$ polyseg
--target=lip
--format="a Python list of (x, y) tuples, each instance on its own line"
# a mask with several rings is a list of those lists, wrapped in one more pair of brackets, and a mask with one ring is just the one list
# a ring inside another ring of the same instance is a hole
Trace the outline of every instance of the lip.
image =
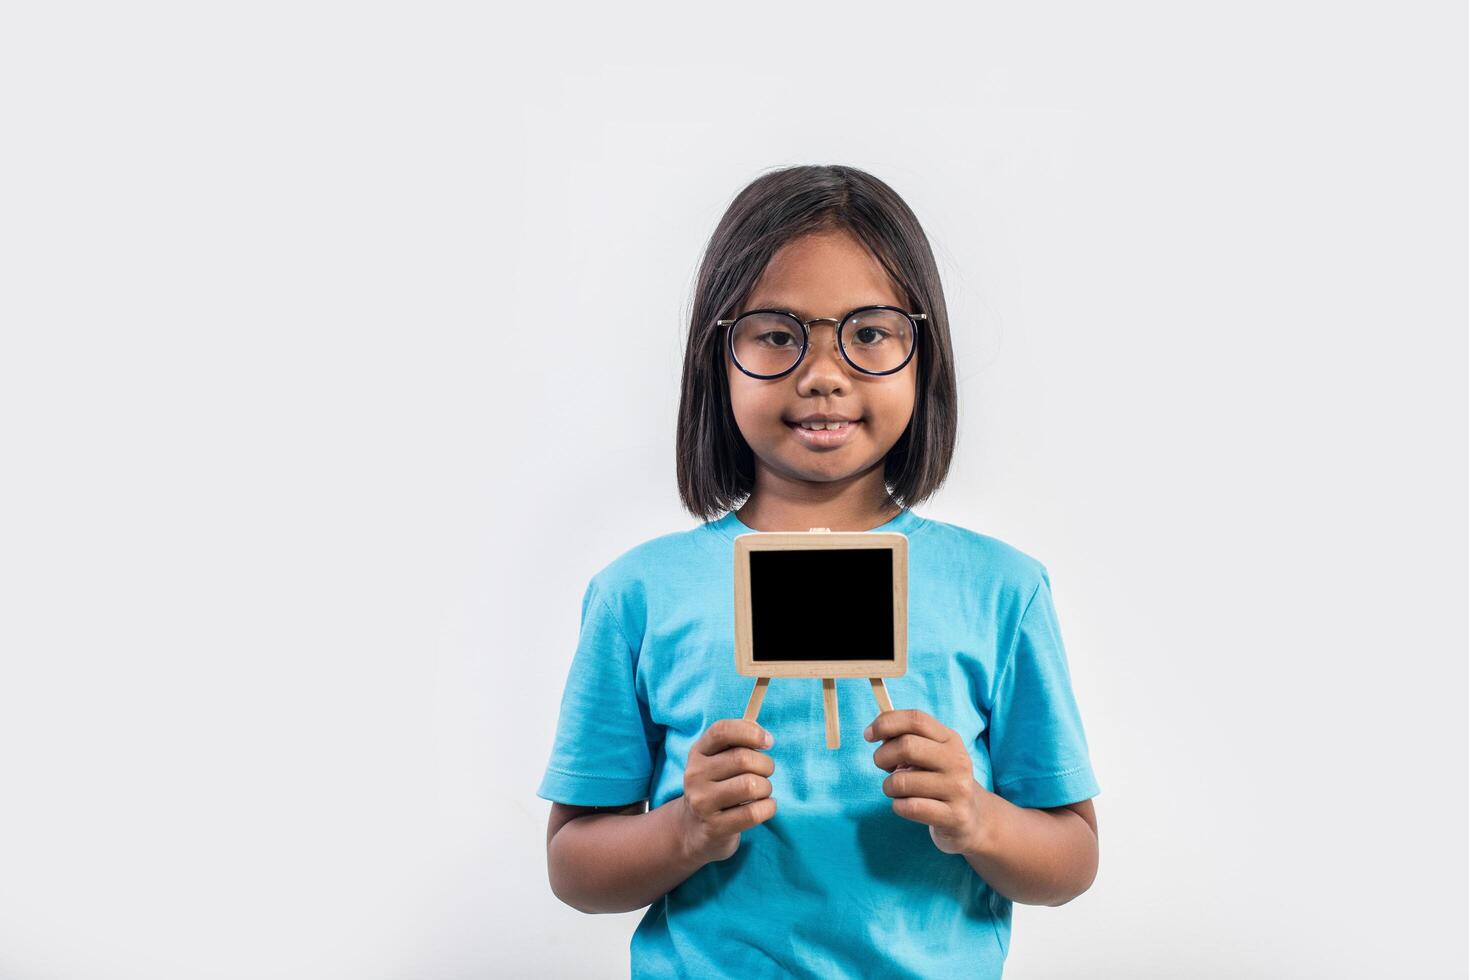
[(810, 448), (829, 448), (841, 446), (853, 438), (855, 431), (864, 423), (860, 419), (850, 423), (839, 430), (831, 430), (815, 431), (805, 429), (795, 423), (786, 423), (794, 432), (797, 438)]

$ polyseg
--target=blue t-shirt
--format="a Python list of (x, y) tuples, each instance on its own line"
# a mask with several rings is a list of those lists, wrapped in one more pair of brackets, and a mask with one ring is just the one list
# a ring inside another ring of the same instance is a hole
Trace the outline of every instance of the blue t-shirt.
[[(827, 749), (821, 683), (817, 679), (775, 678), (769, 682), (757, 722), (772, 733), (774, 817), (748, 830), (731, 858), (707, 864), (649, 907), (630, 940), (633, 977), (825, 977), (998, 978), (1009, 946), (1012, 903), (989, 886), (962, 856), (937, 849), (926, 825), (896, 815), (873, 756), (881, 744), (861, 735), (879, 711), (867, 678), (837, 679), (841, 748)], [(614, 807), (647, 799), (651, 810), (680, 795), (689, 750), (715, 720), (742, 717), (755, 680), (736, 673), (733, 643), (733, 539), (751, 532), (732, 512), (715, 521), (652, 539), (625, 552), (592, 577), (582, 600), (580, 636), (562, 698), (553, 750), (537, 796), (566, 804)], [(907, 511), (871, 531), (897, 531), (909, 537), (908, 673), (885, 681), (894, 709), (919, 708), (963, 736), (978, 783), (1020, 807), (1056, 807), (1099, 794), (1043, 564), (995, 538)], [(814, 615), (838, 614), (845, 597), (839, 582), (812, 582), (805, 589)]]

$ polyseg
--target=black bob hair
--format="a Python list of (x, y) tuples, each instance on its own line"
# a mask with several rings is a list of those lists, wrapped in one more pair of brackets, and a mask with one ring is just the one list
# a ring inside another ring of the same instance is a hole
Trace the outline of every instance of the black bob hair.
[(938, 271), (927, 237), (909, 206), (885, 182), (857, 168), (837, 165), (801, 165), (770, 171), (756, 178), (735, 196), (711, 236), (700, 265), (685, 350), (676, 441), (677, 482), (684, 507), (706, 522), (738, 507), (754, 490), (754, 454), (737, 427), (731, 405), (724, 356), (725, 330), (715, 322), (735, 315), (773, 256), (785, 243), (812, 232), (845, 229), (858, 237), (906, 294), (908, 312), (928, 314), (918, 333), (915, 405), (911, 423), (884, 458), (884, 481), (890, 496), (906, 509), (930, 497), (945, 481), (953, 454), (957, 425), (957, 389), (946, 309)]

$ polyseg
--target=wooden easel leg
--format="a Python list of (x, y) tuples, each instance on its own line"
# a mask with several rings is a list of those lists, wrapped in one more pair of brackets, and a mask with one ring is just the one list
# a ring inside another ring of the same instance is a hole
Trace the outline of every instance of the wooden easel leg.
[(743, 719), (749, 721), (756, 721), (770, 678), (766, 677), (758, 677), (745, 709)]
[(875, 678), (870, 678), (873, 693), (881, 712), (886, 712), (894, 710), (891, 702), (888, 696), (883, 679), (879, 677)]
[(836, 749), (840, 747), (840, 734), (837, 692), (834, 678), (823, 678), (823, 691), (826, 727), (826, 744), (829, 749)]

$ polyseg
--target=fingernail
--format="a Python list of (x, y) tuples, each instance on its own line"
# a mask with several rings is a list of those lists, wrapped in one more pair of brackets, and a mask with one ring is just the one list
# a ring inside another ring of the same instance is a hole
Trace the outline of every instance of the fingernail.
[(864, 731), (864, 738), (870, 741), (872, 736), (872, 727), (870, 724)]
[(769, 731), (765, 731), (763, 739), (763, 744), (767, 747), (773, 746), (773, 735)]

